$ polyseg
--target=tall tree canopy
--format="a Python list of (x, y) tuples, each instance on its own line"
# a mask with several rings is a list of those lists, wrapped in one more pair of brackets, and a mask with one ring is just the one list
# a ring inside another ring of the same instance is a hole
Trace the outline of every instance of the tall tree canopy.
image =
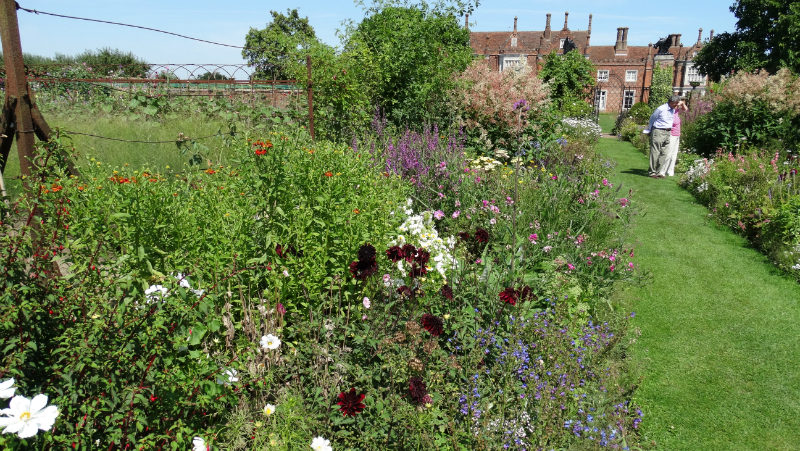
[(262, 31), (251, 27), (246, 36), (244, 49), (242, 55), (255, 70), (254, 78), (269, 78), (286, 79), (290, 78), (291, 66), (304, 57), (309, 47), (318, 42), (313, 27), (309, 24), (308, 17), (300, 18), (297, 9), (291, 10), (287, 9), (287, 15), (274, 11), (269, 11), (273, 19)]
[(592, 93), (591, 87), (596, 86), (596, 67), (578, 51), (572, 51), (562, 55), (553, 51), (544, 57), (545, 64), (538, 76), (543, 80), (549, 83), (551, 90), (551, 98), (560, 105), (566, 101), (581, 100), (585, 101), (589, 99)]
[(772, 73), (783, 67), (789, 68), (795, 73), (800, 73), (800, 0), (738, 0), (729, 8), (737, 18), (736, 31), (732, 33), (725, 32), (717, 35), (705, 45), (695, 58), (695, 62), (700, 72), (707, 75), (714, 81), (719, 81), (720, 77), (734, 70), (751, 71), (762, 68)]
[(345, 50), (360, 46), (367, 48), (377, 70), (373, 73), (376, 102), (386, 113), (389, 119), (398, 124), (420, 123), (438, 119), (444, 110), (446, 92), (454, 82), (453, 74), (462, 72), (473, 58), (469, 40), (469, 31), (463, 27), (457, 9), (462, 5), (427, 4), (423, 2), (410, 6), (392, 2), (381, 2), (366, 10), (366, 18), (351, 30)]

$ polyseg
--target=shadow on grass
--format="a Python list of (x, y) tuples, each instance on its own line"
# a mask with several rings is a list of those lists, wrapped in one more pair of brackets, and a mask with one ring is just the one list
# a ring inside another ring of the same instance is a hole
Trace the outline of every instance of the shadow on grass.
[(625, 170), (621, 171), (621, 173), (631, 174), (640, 176), (649, 177), (649, 173), (648, 169), (644, 169), (632, 168), (633, 169)]

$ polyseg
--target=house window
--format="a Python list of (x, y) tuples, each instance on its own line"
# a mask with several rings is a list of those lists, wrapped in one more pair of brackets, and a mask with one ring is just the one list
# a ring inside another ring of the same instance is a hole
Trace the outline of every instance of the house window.
[(504, 59), (503, 57), (503, 62), (502, 71), (513, 68), (519, 64), (519, 57), (510, 58), (506, 57)]
[(600, 82), (604, 82), (609, 80), (609, 70), (598, 70), (597, 77), (597, 81)]
[(705, 76), (701, 75), (696, 67), (692, 65), (688, 67), (687, 76), (689, 82), (699, 82), (703, 85), (705, 82)]
[(626, 70), (625, 81), (628, 82), (637, 82), (638, 72), (637, 70)]
[(563, 49), (565, 41), (566, 38), (561, 38), (560, 41), (559, 49)]
[(606, 108), (607, 94), (607, 90), (595, 90), (595, 105), (599, 111), (604, 111)]
[(623, 94), (623, 108), (624, 110), (628, 110), (632, 107), (635, 102), (635, 91), (633, 90), (625, 90)]

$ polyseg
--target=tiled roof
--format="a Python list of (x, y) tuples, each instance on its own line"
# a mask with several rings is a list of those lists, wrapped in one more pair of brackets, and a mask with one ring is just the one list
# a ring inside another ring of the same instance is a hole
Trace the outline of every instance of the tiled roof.
[(501, 49), (504, 53), (516, 53), (535, 54), (539, 52), (543, 54), (559, 48), (561, 38), (570, 37), (577, 45), (580, 50), (585, 48), (588, 35), (587, 31), (552, 30), (550, 39), (543, 39), (544, 31), (518, 31), (516, 35), (517, 41), (516, 46), (512, 46), (512, 39), (515, 33), (509, 32), (471, 32), (470, 37), (471, 46), (476, 54), (483, 54), (488, 45), (488, 54), (499, 54)]

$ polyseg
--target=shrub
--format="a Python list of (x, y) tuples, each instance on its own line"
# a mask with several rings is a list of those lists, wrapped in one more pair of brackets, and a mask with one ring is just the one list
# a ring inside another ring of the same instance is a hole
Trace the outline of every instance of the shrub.
[[(459, 84), (454, 94), (455, 101), (462, 114), (462, 120), (468, 134), (470, 143), (485, 153), (496, 148), (509, 149), (513, 142), (538, 116), (542, 116), (548, 105), (548, 86), (535, 77), (531, 76), (531, 69), (523, 62), (517, 69), (500, 72), (492, 71), (484, 61), (474, 61), (458, 78)], [(520, 109), (513, 107), (522, 99), (527, 103)]]
[(648, 103), (653, 110), (667, 102), (672, 93), (672, 82), (673, 72), (671, 69), (663, 67), (659, 64), (656, 64), (653, 69), (651, 85)]

